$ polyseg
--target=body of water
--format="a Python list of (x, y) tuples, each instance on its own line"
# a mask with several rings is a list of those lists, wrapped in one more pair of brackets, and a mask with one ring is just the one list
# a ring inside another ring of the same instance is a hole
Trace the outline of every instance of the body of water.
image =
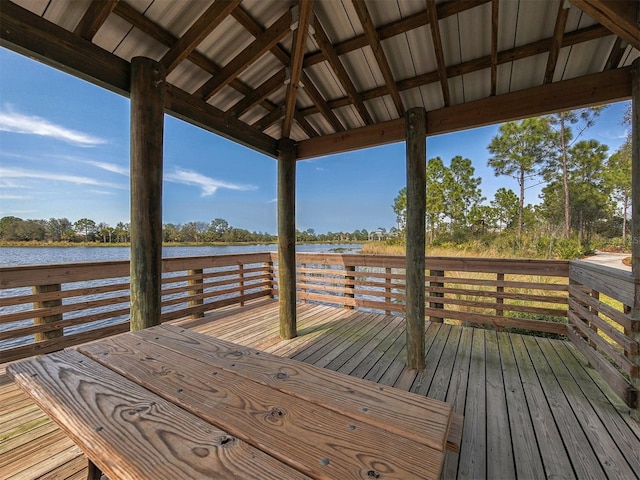
[[(128, 260), (130, 255), (130, 247), (0, 247), (0, 266), (10, 266), (19, 265), (72, 263), (90, 261)], [(163, 258), (175, 257), (219, 255), (242, 253), (271, 252), (277, 252), (277, 244), (262, 244), (256, 245), (202, 246), (181, 246), (163, 247)], [(363, 245), (355, 244), (301, 244), (296, 246), (297, 252), (330, 253), (336, 252), (351, 253), (358, 253)]]

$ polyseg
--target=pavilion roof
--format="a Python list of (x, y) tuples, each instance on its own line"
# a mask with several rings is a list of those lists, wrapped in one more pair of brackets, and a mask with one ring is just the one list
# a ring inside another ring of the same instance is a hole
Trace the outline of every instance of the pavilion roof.
[(428, 113), (426, 134), (431, 135), (557, 111), (627, 99), (631, 94), (631, 63), (640, 55), (639, 2), (632, 0), (320, 0), (316, 2), (279, 0), (102, 0), (2, 0), (0, 7), (0, 44), (128, 96), (130, 60), (140, 55), (156, 59), (167, 71), (166, 112), (275, 157), (278, 138), (289, 137), (298, 142), (298, 159), (404, 140), (404, 112), (413, 107), (424, 107)]

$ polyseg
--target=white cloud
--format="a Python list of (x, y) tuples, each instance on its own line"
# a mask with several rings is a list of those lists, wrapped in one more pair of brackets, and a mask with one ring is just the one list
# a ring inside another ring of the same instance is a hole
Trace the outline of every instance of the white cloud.
[(6, 194), (0, 193), (0, 200), (22, 200), (32, 198), (24, 195)]
[(16, 112), (6, 106), (0, 112), (0, 131), (49, 137), (82, 146), (90, 147), (106, 143), (104, 139), (58, 125), (38, 116), (27, 115)]
[(276, 198), (274, 198), (270, 200), (266, 203), (277, 203), (278, 199)]
[(130, 169), (117, 164), (105, 162), (96, 161), (88, 160), (85, 163), (107, 171), (115, 173), (126, 176), (130, 176)]
[(101, 187), (108, 187), (122, 189), (126, 189), (126, 186), (103, 182), (99, 180), (87, 177), (53, 173), (44, 171), (24, 170), (26, 169), (0, 167), (0, 177), (6, 178), (23, 179), (36, 179), (52, 181), (59, 181), (82, 185), (93, 185)]
[(211, 178), (194, 171), (176, 168), (173, 173), (166, 174), (164, 178), (168, 181), (181, 184), (197, 186), (202, 189), (201, 196), (208, 196), (212, 195), (220, 188), (242, 191), (251, 190), (258, 188), (252, 185), (243, 185), (226, 182)]

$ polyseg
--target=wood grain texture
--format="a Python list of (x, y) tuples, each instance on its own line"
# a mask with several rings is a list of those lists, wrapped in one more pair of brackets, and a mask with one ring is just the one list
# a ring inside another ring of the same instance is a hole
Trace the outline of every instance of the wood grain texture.
[(392, 432), (419, 441), (436, 449), (443, 450), (450, 420), (451, 408), (448, 404), (398, 390), (381, 390), (373, 383), (360, 381), (348, 376), (335, 373), (254, 350), (243, 348), (239, 350), (235, 344), (197, 334), (188, 330), (165, 325), (160, 328), (138, 332), (134, 337), (196, 359), (206, 360), (207, 364), (225, 370), (254, 382), (279, 390), (283, 393), (340, 413), (361, 421), (387, 427)]
[[(211, 364), (206, 356), (181, 353), (144, 341), (137, 335), (125, 335), (84, 347), (82, 351), (170, 401), (208, 421), (285, 463), (315, 478), (366, 478), (371, 471), (387, 478), (439, 478), (444, 452), (413, 441), (367, 422), (360, 421), (335, 410), (330, 410), (309, 399), (304, 399), (260, 383), (251, 381), (238, 373), (242, 365), (262, 364), (263, 355), (258, 352), (250, 357), (253, 361), (242, 363), (244, 351), (227, 352), (226, 359), (232, 361), (222, 368)], [(282, 369), (277, 373), (271, 368), (269, 376), (296, 375), (296, 365), (288, 361), (288, 370)], [(326, 384), (319, 384), (315, 387), (327, 391)], [(338, 401), (343, 396), (332, 393)], [(360, 408), (367, 404), (360, 399)], [(148, 329), (145, 333), (155, 334)]]
[(67, 351), (10, 365), (8, 372), (21, 387), (28, 391), (76, 444), (111, 478), (143, 479), (154, 478), (232, 478), (266, 476), (272, 471), (272, 478), (306, 478), (300, 474), (238, 439), (177, 407), (75, 351)]

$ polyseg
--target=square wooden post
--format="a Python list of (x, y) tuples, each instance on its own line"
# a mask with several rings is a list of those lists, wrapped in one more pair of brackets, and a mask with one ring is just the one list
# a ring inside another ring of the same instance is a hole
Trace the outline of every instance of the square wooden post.
[[(631, 314), (634, 319), (640, 320), (640, 59), (636, 59), (632, 65), (632, 180), (631, 204), (632, 262), (632, 275), (635, 280), (634, 289), (635, 287), (634, 304), (631, 310)], [(633, 414), (635, 419), (640, 421), (640, 405), (636, 405)], [(631, 361), (640, 367), (640, 355), (631, 355)], [(640, 392), (640, 381), (637, 377), (632, 379), (633, 386)], [(640, 344), (640, 333), (637, 329), (632, 334), (632, 338)]]
[(407, 229), (406, 252), (406, 324), (407, 346), (407, 367), (414, 369), (425, 369), (425, 225), (426, 203), (426, 112), (424, 108), (412, 108), (406, 114), (406, 160), (407, 182)]
[(296, 269), (295, 246), (295, 196), (296, 162), (295, 143), (287, 138), (279, 140), (278, 159), (278, 280), (279, 311), (280, 325), (280, 338), (289, 339), (296, 337), (297, 333), (296, 318)]
[(131, 111), (131, 252), (130, 268), (131, 316), (130, 330), (140, 330), (160, 323), (161, 309), (162, 233), (162, 208), (163, 140), (165, 90), (165, 69), (156, 61), (142, 57), (134, 57), (131, 62), (131, 91), (130, 95)]

